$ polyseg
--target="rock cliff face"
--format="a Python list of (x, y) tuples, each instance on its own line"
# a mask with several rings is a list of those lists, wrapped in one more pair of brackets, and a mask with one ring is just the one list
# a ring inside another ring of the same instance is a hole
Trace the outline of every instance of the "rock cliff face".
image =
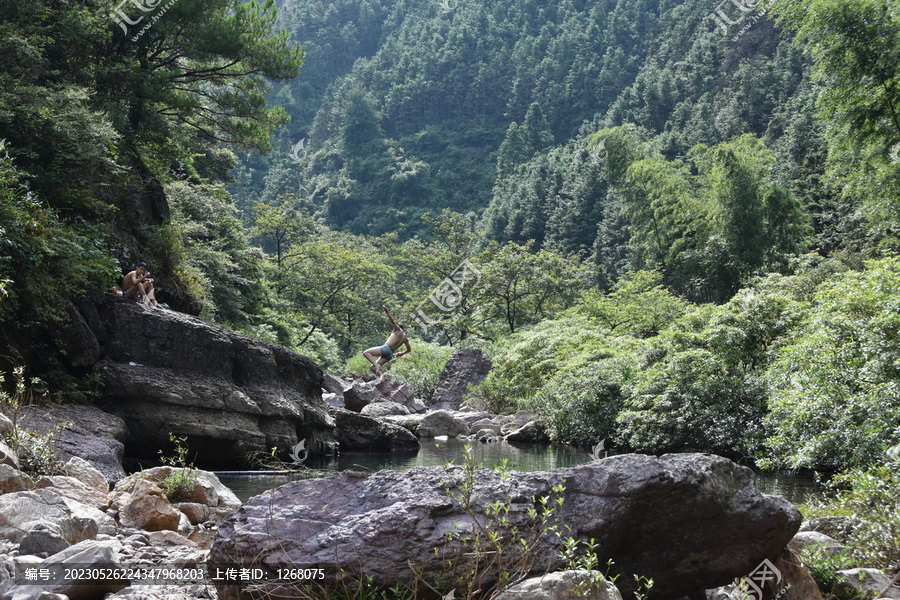
[(156, 458), (157, 449), (169, 446), (168, 433), (188, 436), (191, 457), (199, 467), (219, 468), (237, 465), (252, 451), (270, 452), (273, 446), (284, 456), (304, 437), (310, 453), (325, 453), (333, 449), (333, 422), (321, 397), (323, 372), (312, 360), (295, 352), (243, 336), (198, 318), (172, 311), (150, 309), (135, 301), (107, 298), (98, 303), (96, 316), (79, 306), (80, 314), (100, 345), (99, 359), (92, 366), (101, 373), (104, 382), (102, 403), (105, 410), (122, 418), (127, 426), (125, 457)]
[[(475, 560), (457, 536), (447, 541), (448, 531), (471, 535), (474, 530), (473, 514), (482, 520), (492, 502), (509, 508), (509, 522), (521, 532), (529, 531), (536, 498), (557, 496), (553, 486), (564, 485), (563, 502), (556, 515), (559, 527), (580, 541), (595, 540), (601, 565), (611, 557), (619, 573), (624, 598), (633, 595), (633, 574), (655, 579), (651, 597), (665, 600), (723, 585), (752, 571), (765, 557), (776, 558), (800, 526), (800, 512), (783, 498), (761, 494), (754, 484), (752, 471), (723, 458), (706, 454), (672, 454), (659, 457), (632, 454), (613, 457), (574, 468), (529, 473), (511, 472), (508, 477), (482, 468), (475, 477), (471, 514), (461, 508), (457, 499), (465, 482), (460, 468), (418, 467), (402, 472), (383, 471), (370, 475), (346, 472), (335, 478), (294, 482), (252, 499), (222, 523), (209, 557), (212, 563), (323, 570), (322, 585), (336, 584), (344, 568), (372, 579), (373, 585), (386, 587), (411, 578), (410, 559), (428, 582), (443, 572), (448, 555), (463, 562)], [(538, 574), (560, 567), (560, 540), (549, 533), (534, 543), (535, 560), (530, 570)], [(217, 588), (222, 600), (236, 599), (234, 585)], [(498, 575), (482, 564), (484, 584)], [(473, 564), (458, 564), (459, 572), (468, 572)]]

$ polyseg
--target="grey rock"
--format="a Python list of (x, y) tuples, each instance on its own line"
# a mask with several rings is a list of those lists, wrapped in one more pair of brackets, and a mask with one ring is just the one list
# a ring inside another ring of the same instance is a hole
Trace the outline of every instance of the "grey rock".
[[(544, 576), (528, 579), (513, 586), (496, 596), (496, 600), (572, 600), (576, 599), (593, 600), (622, 600), (621, 594), (615, 586), (597, 572), (593, 572), (597, 581), (591, 582), (591, 572), (584, 570), (569, 570), (550, 573)], [(580, 583), (586, 586), (589, 591), (582, 595), (577, 595), (574, 588)]]
[[(880, 570), (868, 568), (859, 568), (855, 569), (843, 570), (835, 572), (835, 583), (831, 593), (840, 600), (853, 600), (859, 598), (873, 598), (891, 585), (892, 577)], [(891, 590), (892, 595), (884, 597), (897, 599), (900, 595)]]
[(73, 456), (64, 464), (63, 471), (67, 476), (75, 478), (91, 488), (105, 495), (109, 493), (109, 484), (105, 475), (97, 469), (88, 461), (78, 456)]
[(61, 496), (93, 507), (102, 511), (109, 507), (110, 501), (107, 493), (90, 487), (86, 484), (72, 477), (59, 475), (53, 476), (43, 476), (35, 483), (35, 489), (52, 488), (55, 492)]
[(61, 497), (50, 489), (33, 490), (0, 495), (0, 537), (19, 543), (32, 524), (41, 521), (47, 521), (56, 525), (60, 533), (71, 545), (87, 539), (94, 539), (101, 530), (107, 531), (112, 520), (106, 515), (97, 510)]
[[(563, 504), (556, 514), (560, 526), (569, 526), (573, 538), (585, 542), (593, 538), (598, 545), (601, 562), (613, 556), (616, 569), (653, 578), (664, 599), (722, 585), (750, 572), (767, 556), (776, 556), (798, 530), (800, 512), (782, 497), (762, 495), (754, 484), (753, 472), (721, 457), (707, 454), (672, 454), (659, 457), (631, 454), (617, 456), (577, 467), (544, 472), (513, 472), (507, 477), (486, 468), (476, 472), (472, 514), (482, 516), (493, 501), (508, 505), (511, 524), (527, 532), (535, 498), (554, 495), (553, 486), (563, 484)], [(370, 475), (345, 471), (335, 478), (293, 482), (252, 499), (222, 523), (210, 554), (210, 562), (280, 565), (325, 569), (325, 582), (336, 580), (341, 567), (352, 566), (379, 587), (410, 580), (410, 558), (429, 580), (444, 570), (444, 558), (435, 548), (445, 548), (447, 532), (472, 530), (472, 519), (446, 490), (464, 484), (462, 468), (418, 467), (403, 472), (383, 471)], [(560, 567), (561, 541), (547, 534), (533, 546), (535, 553), (534, 575)], [(446, 551), (461, 558), (457, 568), (469, 571), (473, 556), (456, 554), (458, 537)], [(632, 597), (634, 584), (625, 577), (620, 578), (622, 595)], [(218, 587), (221, 600), (233, 598), (236, 590)], [(482, 572), (489, 579), (497, 574), (488, 569)]]
[(541, 426), (533, 421), (531, 421), (520, 428), (506, 435), (505, 440), (511, 442), (516, 442), (531, 443), (548, 441), (548, 437)]
[(0, 463), (0, 494), (29, 490), (34, 488), (34, 482), (28, 475), (4, 463)]
[(471, 429), (475, 423), (485, 420), (490, 420), (494, 419), (496, 415), (482, 411), (466, 412), (458, 411), (453, 414), (461, 420), (465, 422), (467, 426)]
[[(76, 565), (90, 569), (93, 566), (106, 568), (119, 565), (114, 545), (107, 543), (90, 540), (81, 542), (63, 550), (43, 562), (40, 566), (58, 565), (54, 570), (59, 570), (62, 565)], [(117, 591), (130, 585), (128, 580), (99, 579), (97, 580), (66, 580), (60, 583), (39, 586), (46, 592), (62, 594), (74, 600), (84, 600), (103, 597), (104, 594)]]
[(467, 348), (455, 352), (448, 361), (442, 374), (430, 403), (431, 409), (458, 410), (465, 394), (471, 387), (481, 382), (486, 378), (492, 367), (492, 360), (479, 349)]
[(406, 429), (391, 422), (379, 420), (344, 409), (331, 409), (336, 425), (336, 433), (342, 451), (374, 451), (411, 450), (420, 448), (418, 439)]
[(364, 406), (360, 414), (374, 418), (378, 418), (391, 415), (406, 415), (410, 412), (404, 405), (391, 401), (376, 401)]
[(834, 539), (824, 534), (813, 531), (800, 531), (794, 536), (793, 541), (801, 548), (812, 547), (816, 546), (830, 556), (834, 556), (846, 551), (846, 547)]
[(482, 419), (468, 425), (470, 430), (478, 432), (482, 430), (490, 430), (495, 435), (501, 435), (501, 424), (494, 420), (490, 419)]
[(458, 418), (453, 414), (445, 410), (439, 410), (428, 413), (423, 417), (416, 430), (416, 435), (420, 438), (432, 438), (440, 436), (456, 437), (468, 434), (468, 427), (465, 422)]
[(38, 555), (43, 553), (47, 556), (51, 556), (69, 547), (69, 543), (61, 534), (57, 525), (48, 521), (41, 520), (32, 524), (29, 529), (22, 538), (19, 548), (20, 555)]
[(346, 409), (355, 412), (361, 412), (364, 407), (372, 402), (386, 399), (385, 395), (380, 391), (374, 382), (366, 382), (356, 381), (344, 390), (343, 398)]
[(71, 302), (66, 301), (65, 309), (68, 317), (67, 321), (58, 332), (56, 341), (72, 366), (80, 368), (90, 367), (96, 364), (101, 354), (100, 345), (95, 335), (77, 308)]
[(100, 317), (110, 336), (102, 346), (103, 399), (112, 410), (125, 421), (134, 458), (156, 460), (156, 449), (169, 447), (169, 433), (188, 436), (191, 453), (204, 465), (228, 468), (245, 460), (247, 454), (254, 451), (268, 452), (272, 447), (291, 448), (302, 438), (311, 454), (323, 453), (332, 440), (332, 424), (322, 398), (323, 371), (311, 359), (287, 349), (255, 340), (190, 315), (166, 310), (147, 310), (133, 302), (113, 300), (100, 307)]
[(323, 389), (328, 392), (336, 395), (342, 398), (344, 389), (351, 386), (348, 382), (341, 378), (326, 372), (323, 377)]
[(842, 543), (847, 543), (850, 535), (859, 523), (858, 519), (851, 517), (829, 516), (831, 517), (822, 517), (806, 521), (801, 525), (800, 532), (813, 531), (821, 533), (833, 538)]
[(332, 407), (345, 408), (343, 397), (333, 393), (323, 393), (323, 400), (327, 406)]
[(20, 467), (19, 459), (15, 452), (2, 440), (0, 440), (0, 465), (6, 465), (18, 470)]
[(411, 414), (416, 414), (423, 413), (427, 411), (427, 407), (421, 400), (416, 398), (411, 398), (405, 405)]
[(115, 481), (124, 476), (122, 461), (127, 431), (126, 423), (120, 418), (92, 406), (70, 405), (48, 407), (29, 407), (20, 412), (20, 422), (22, 426), (45, 434), (61, 423), (68, 423), (62, 432), (58, 449), (59, 460), (66, 461), (77, 456), (87, 461), (110, 481)]
[(6, 435), (13, 431), (14, 427), (14, 424), (11, 419), (1, 412), (0, 413), (0, 435)]

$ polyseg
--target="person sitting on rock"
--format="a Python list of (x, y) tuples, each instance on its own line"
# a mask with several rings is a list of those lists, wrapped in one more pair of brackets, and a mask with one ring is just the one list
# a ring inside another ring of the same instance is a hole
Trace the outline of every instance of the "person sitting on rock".
[[(385, 375), (381, 372), (381, 367), (393, 358), (398, 358), (407, 354), (411, 351), (411, 348), (409, 340), (402, 328), (393, 318), (386, 306), (381, 307), (387, 315), (392, 325), (392, 332), (389, 336), (384, 345), (367, 349), (363, 353), (364, 357), (371, 363), (370, 369), (375, 375), (379, 377), (379, 384), (383, 382)], [(405, 351), (395, 353), (396, 349), (404, 345), (406, 346)]]
[(124, 276), (122, 286), (125, 291), (125, 296), (129, 298), (138, 298), (145, 299), (152, 307), (157, 308), (160, 306), (155, 297), (155, 292), (153, 284), (153, 279), (149, 277), (148, 266), (142, 262), (135, 269)]

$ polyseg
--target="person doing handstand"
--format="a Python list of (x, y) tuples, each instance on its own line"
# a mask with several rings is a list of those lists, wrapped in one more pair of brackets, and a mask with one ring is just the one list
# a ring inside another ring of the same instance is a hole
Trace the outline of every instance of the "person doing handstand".
[(146, 263), (140, 263), (135, 270), (130, 272), (124, 276), (122, 286), (125, 291), (125, 296), (130, 298), (141, 297), (145, 297), (152, 307), (157, 308), (160, 306), (155, 298), (155, 292), (153, 284), (153, 279), (149, 277), (148, 269)]
[[(385, 375), (381, 372), (381, 367), (393, 358), (398, 358), (411, 352), (411, 348), (409, 340), (402, 328), (393, 318), (386, 306), (381, 306), (390, 321), (392, 326), (392, 331), (384, 345), (367, 349), (363, 353), (364, 357), (372, 363), (370, 369), (373, 373), (379, 377), (378, 383), (383, 382)], [(395, 351), (405, 344), (406, 350), (399, 352)]]

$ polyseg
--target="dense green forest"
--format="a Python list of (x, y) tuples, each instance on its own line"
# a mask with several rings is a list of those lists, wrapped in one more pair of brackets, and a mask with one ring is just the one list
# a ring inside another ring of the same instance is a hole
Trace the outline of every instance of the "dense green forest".
[(0, 335), (6, 372), (18, 361), (68, 395), (98, 378), (73, 366), (61, 349), (73, 301), (114, 285), (137, 261), (147, 261), (157, 279), (160, 299), (181, 310), (309, 355), (330, 371), (354, 370), (361, 349), (382, 342), (388, 327), (378, 308), (386, 303), (412, 334), (414, 353), (392, 366), (427, 398), (452, 348), (478, 345), (492, 356), (495, 368), (470, 399), (494, 411), (532, 409), (555, 441), (589, 445), (606, 438), (621, 448), (650, 452), (704, 449), (774, 467), (842, 467), (867, 464), (900, 439), (900, 206), (900, 10), (888, 0), (774, 0), (766, 4), (696, 0), (500, 0), (489, 4), (416, 0), (290, 0), (175, 0), (112, 5), (94, 0), (0, 0), (0, 141)]

